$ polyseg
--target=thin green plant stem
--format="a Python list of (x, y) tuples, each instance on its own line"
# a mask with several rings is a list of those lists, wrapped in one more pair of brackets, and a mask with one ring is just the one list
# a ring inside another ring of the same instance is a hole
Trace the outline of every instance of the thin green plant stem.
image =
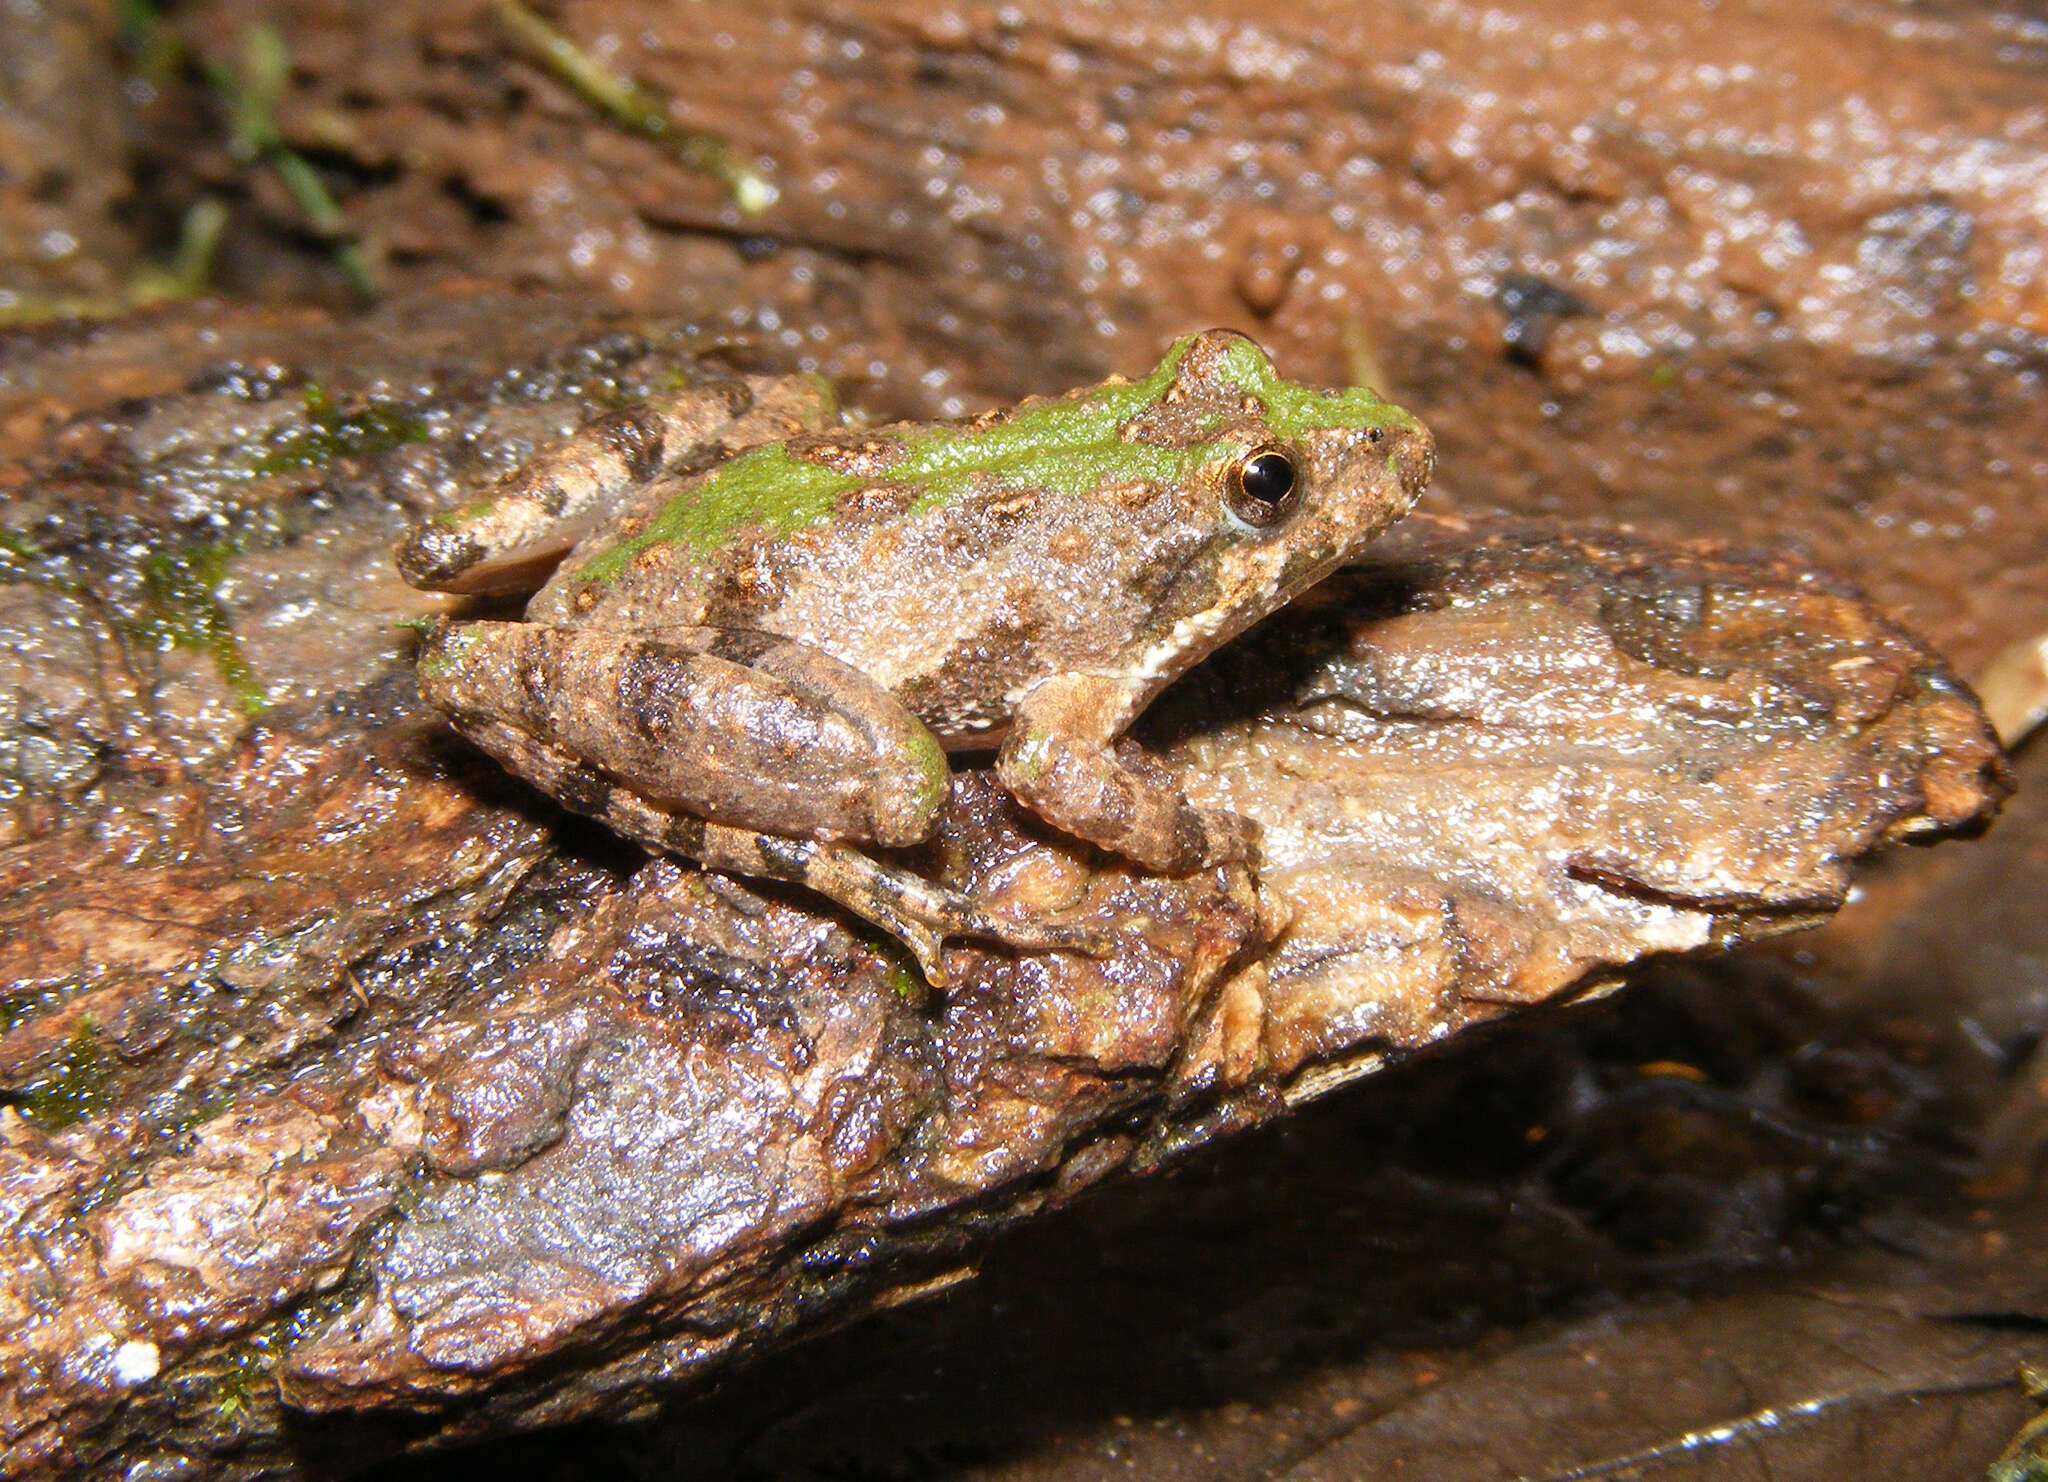
[(768, 208), (779, 196), (775, 187), (736, 155), (726, 140), (706, 131), (677, 128), (657, 98), (631, 80), (607, 70), (520, 0), (494, 0), (494, 11), (525, 52), (578, 95), (626, 129), (665, 143), (685, 164), (720, 181), (741, 211), (752, 216)]

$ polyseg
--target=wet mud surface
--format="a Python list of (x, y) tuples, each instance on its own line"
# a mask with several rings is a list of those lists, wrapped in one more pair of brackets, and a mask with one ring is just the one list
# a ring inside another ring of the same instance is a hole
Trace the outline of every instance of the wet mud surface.
[[(673, 148), (603, 122), (483, 9), (180, 7), (170, 59), (57, 6), (0, 69), (0, 125), (37, 167), (0, 178), (0, 305), (118, 288), (207, 196), (230, 207), (215, 281), (249, 300), (18, 330), (0, 341), (0, 879), (9, 1387), (0, 1408), (10, 1474), (188, 1476), (353, 1469), (396, 1450), (595, 1415), (637, 1421), (494, 1446), (453, 1465), (538, 1475), (1168, 1477), (1557, 1474), (1630, 1460), (1650, 1475), (1978, 1475), (2033, 1410), (2010, 1377), (2048, 1315), (2034, 1176), (2047, 1132), (2038, 742), (2016, 756), (2019, 792), (1984, 839), (1847, 866), (1877, 844), (1967, 825), (2006, 784), (1959, 683), (2048, 624), (2041, 204), (2048, 31), (2001, 7), (1698, 6), (1657, 14), (1591, 1), (1503, 10), (893, 8), (568, 6), (548, 19), (760, 170), (779, 197), (756, 216)], [(1171, 335), (1214, 322), (1255, 332), (1291, 376), (1369, 379), (1431, 423), (1441, 450), (1431, 509), (1374, 564), (1194, 677), (1143, 735), (1189, 782), (1263, 818), (1268, 875), (1154, 882), (1063, 847), (970, 786), (927, 868), (1048, 900), (1084, 893), (1126, 943), (1107, 970), (967, 955), (967, 991), (932, 1000), (878, 944), (797, 898), (708, 883), (566, 819), (449, 738), (410, 693), (406, 621), (439, 610), (390, 571), (397, 532), (708, 350), (745, 369), (819, 368), (876, 415), (955, 413), (1148, 365)], [(204, 64), (235, 60), (253, 19), (276, 19), (293, 62), (277, 123), (337, 196), (385, 291), (364, 316), (276, 175), (237, 157)], [(1650, 967), (1617, 998), (1535, 1021), (1526, 1005), (1611, 985), (1610, 965), (1816, 922), (1849, 895), (1833, 926), (1733, 955)], [(778, 1352), (784, 1337), (951, 1283), (979, 1259), (981, 1279)]]

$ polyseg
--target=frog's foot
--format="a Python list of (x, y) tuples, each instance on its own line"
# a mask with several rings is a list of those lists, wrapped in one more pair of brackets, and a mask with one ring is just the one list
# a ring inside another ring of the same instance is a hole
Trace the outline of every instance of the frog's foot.
[(1075, 673), (1042, 681), (1021, 700), (997, 762), (998, 777), (1018, 800), (1065, 831), (1164, 874), (1183, 875), (1224, 863), (1253, 863), (1258, 859), (1259, 832), (1255, 821), (1229, 810), (1200, 807), (1191, 801), (1169, 775), (1132, 746), (1120, 756), (1115, 739), (1136, 709), (1145, 687), (1123, 677)]
[(1099, 957), (1112, 953), (1113, 937), (1098, 928), (1059, 922), (1013, 920), (987, 912), (970, 897), (874, 859), (855, 848), (842, 844), (757, 832), (664, 813), (623, 789), (611, 792), (597, 815), (617, 832), (716, 869), (803, 885), (889, 932), (906, 944), (932, 987), (944, 988), (950, 979), (943, 962), (943, 943), (948, 936), (992, 940), (1017, 951), (1064, 951)]
[(1016, 951), (1062, 951), (1103, 958), (1114, 950), (1111, 935), (1097, 928), (1060, 922), (1016, 920), (992, 914), (964, 894), (934, 884), (913, 873), (887, 866), (853, 848), (831, 843), (746, 833), (711, 826), (711, 831), (732, 835), (754, 850), (761, 864), (731, 866), (744, 872), (800, 882), (893, 934), (911, 950), (929, 984), (943, 989), (949, 980), (941, 952), (947, 937), (968, 937), (992, 941)]

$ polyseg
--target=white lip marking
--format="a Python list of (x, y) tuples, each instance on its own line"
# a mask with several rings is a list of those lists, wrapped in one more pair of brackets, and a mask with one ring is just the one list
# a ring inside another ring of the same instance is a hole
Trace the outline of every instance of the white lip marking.
[(1223, 606), (1207, 609), (1177, 620), (1169, 634), (1146, 650), (1128, 672), (1131, 678), (1143, 681), (1155, 679), (1168, 672), (1176, 662), (1195, 645), (1209, 639), (1225, 623), (1228, 614)]
[[(1186, 654), (1207, 643), (1232, 620), (1254, 611), (1261, 613), (1272, 611), (1287, 550), (1277, 543), (1254, 553), (1248, 552), (1242, 577), (1232, 584), (1233, 598), (1178, 620), (1166, 636), (1147, 649), (1125, 674), (1131, 679), (1145, 684), (1177, 672)], [(1246, 601), (1247, 578), (1257, 573), (1260, 601)]]

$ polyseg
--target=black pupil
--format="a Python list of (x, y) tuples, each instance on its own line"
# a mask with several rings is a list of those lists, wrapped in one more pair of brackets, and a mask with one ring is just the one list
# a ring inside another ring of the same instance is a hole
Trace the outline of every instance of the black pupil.
[(1294, 471), (1290, 460), (1280, 453), (1267, 452), (1250, 459), (1243, 467), (1240, 478), (1243, 491), (1248, 498), (1270, 507), (1278, 504), (1294, 486)]

